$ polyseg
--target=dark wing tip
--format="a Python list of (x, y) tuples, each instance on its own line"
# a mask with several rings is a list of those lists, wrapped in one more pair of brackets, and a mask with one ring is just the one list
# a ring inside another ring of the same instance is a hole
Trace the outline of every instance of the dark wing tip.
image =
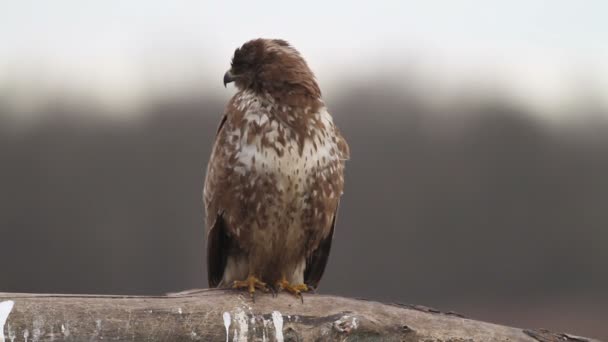
[(304, 273), (304, 280), (305, 284), (310, 285), (316, 289), (322, 277), (326, 267), (330, 252), (334, 232), (337, 213), (337, 209), (333, 217), (330, 232), (320, 243), (316, 250), (309, 257), (306, 262), (306, 267)]
[(208, 283), (210, 288), (218, 286), (221, 282), (226, 265), (230, 241), (229, 237), (226, 233), (225, 224), (222, 215), (217, 215), (216, 219), (207, 236), (207, 267)]

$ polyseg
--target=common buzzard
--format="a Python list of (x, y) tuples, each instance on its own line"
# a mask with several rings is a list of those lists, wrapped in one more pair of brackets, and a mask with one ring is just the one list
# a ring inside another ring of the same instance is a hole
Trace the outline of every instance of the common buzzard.
[(254, 39), (235, 50), (230, 69), (224, 76), (224, 85), (233, 81), (238, 90), (228, 103), (217, 133), (207, 171), (204, 190), (204, 204), (206, 209), (208, 282), (210, 287), (231, 287), (247, 289), (253, 298), (256, 288), (266, 291), (284, 290), (301, 298), (301, 293), (317, 287), (326, 266), (335, 227), (337, 211), (344, 184), (343, 174), (345, 161), (349, 156), (349, 148), (325, 106), (315, 77), (300, 53), (284, 40), (272, 39)]

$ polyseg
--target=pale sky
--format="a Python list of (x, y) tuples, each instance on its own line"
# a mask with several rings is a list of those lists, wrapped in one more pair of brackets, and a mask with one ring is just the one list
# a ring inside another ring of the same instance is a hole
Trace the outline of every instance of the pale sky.
[(403, 67), (425, 70), (433, 77), (458, 80), (477, 77), (505, 82), (533, 100), (550, 101), (568, 90), (568, 81), (573, 73), (581, 73), (603, 89), (608, 89), (608, 1), (517, 0), (503, 1), (480, 0), (444, 1), (379, 1), (367, 2), (345, 1), (170, 1), (148, 0), (114, 1), (61, 0), (45, 1), (19, 0), (0, 0), (0, 82), (20, 80), (22, 74), (42, 75), (51, 86), (87, 89), (102, 96), (130, 99), (144, 87), (155, 87), (193, 81), (207, 86), (210, 92), (221, 92), (221, 79), (234, 49), (249, 39), (257, 37), (283, 38), (289, 41), (304, 54), (322, 84), (341, 85), (346, 75), (353, 79), (368, 77), (379, 69), (399, 71)]

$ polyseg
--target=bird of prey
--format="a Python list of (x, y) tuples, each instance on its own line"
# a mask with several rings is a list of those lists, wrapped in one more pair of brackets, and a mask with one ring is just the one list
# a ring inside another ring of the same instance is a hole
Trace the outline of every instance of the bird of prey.
[(317, 287), (326, 266), (334, 232), (338, 207), (344, 184), (344, 165), (349, 156), (349, 147), (335, 124), (321, 97), (321, 92), (314, 75), (299, 52), (286, 41), (277, 39), (253, 39), (235, 50), (230, 69), (224, 75), (224, 85), (233, 82), (238, 90), (228, 103), (218, 129), (205, 180), (204, 193), (207, 233), (207, 260), (209, 287), (234, 287), (248, 290), (253, 300), (256, 289), (275, 292), (283, 290), (301, 298), (303, 292), (310, 291)]

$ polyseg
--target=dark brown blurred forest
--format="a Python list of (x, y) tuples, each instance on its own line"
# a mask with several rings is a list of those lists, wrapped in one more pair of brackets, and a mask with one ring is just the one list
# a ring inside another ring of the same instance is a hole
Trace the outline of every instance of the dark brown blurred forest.
[[(320, 292), (434, 306), (490, 321), (527, 327), (544, 327), (608, 339), (608, 300), (608, 113), (588, 105), (560, 124), (548, 124), (516, 104), (491, 97), (459, 102), (440, 110), (426, 99), (401, 91), (361, 84), (326, 101), (352, 148), (352, 159), (347, 166), (347, 181), (331, 258)], [(37, 120), (21, 123), (6, 103), (0, 102), (0, 291), (27, 292), (154, 294), (206, 286), (201, 196), (204, 171), (223, 104), (220, 99), (202, 94), (195, 97), (156, 100), (146, 104), (134, 118), (120, 119), (87, 105), (57, 99), (43, 106)]]

